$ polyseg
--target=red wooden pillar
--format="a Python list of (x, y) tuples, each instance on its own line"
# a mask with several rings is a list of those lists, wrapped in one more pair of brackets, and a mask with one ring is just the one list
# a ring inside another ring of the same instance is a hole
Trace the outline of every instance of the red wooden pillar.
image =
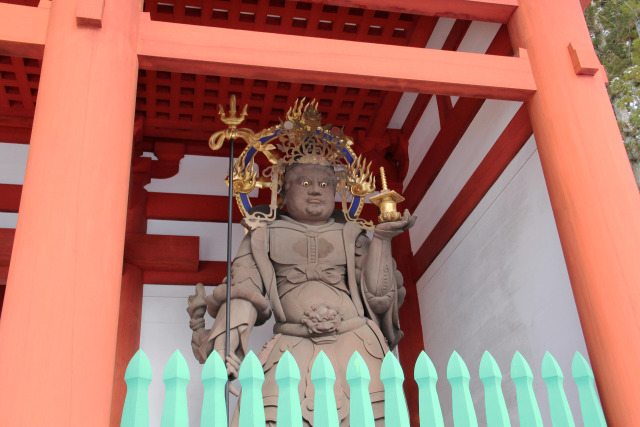
[(51, 9), (27, 167), (0, 328), (0, 412), (3, 426), (108, 426), (113, 379), (131, 156), (137, 74), (137, 29), (141, 1), (122, 0), (70, 1), (53, 0)]
[[(403, 385), (408, 406), (411, 425), (419, 425), (419, 391), (416, 383), (413, 379), (413, 373), (416, 361), (420, 353), (425, 350), (422, 325), (420, 319), (420, 310), (416, 284), (411, 269), (413, 256), (409, 233), (408, 230), (392, 239), (392, 254), (398, 269), (402, 273), (406, 294), (403, 304), (399, 310), (400, 327), (405, 335), (398, 345), (399, 361), (405, 373), (405, 381)], [(399, 170), (388, 164), (384, 164), (382, 159), (377, 159), (377, 164), (384, 165), (388, 178), (401, 178), (396, 175)], [(402, 182), (398, 180), (390, 181), (388, 183), (389, 188), (402, 194)], [(401, 203), (398, 208), (402, 213), (405, 208), (405, 204)]]
[(400, 326), (405, 335), (398, 345), (400, 362), (405, 374), (404, 390), (408, 405), (411, 425), (419, 425), (419, 391), (416, 383), (413, 379), (413, 373), (416, 361), (420, 353), (425, 350), (422, 325), (420, 319), (420, 311), (416, 283), (412, 275), (411, 267), (413, 255), (408, 231), (392, 239), (393, 256), (397, 263), (398, 270), (402, 273), (406, 292), (405, 300), (399, 311)]
[(640, 252), (640, 199), (622, 142), (584, 19), (579, 1), (535, 0), (519, 0), (519, 6), (508, 24), (514, 47), (527, 49), (538, 91), (527, 104), (581, 323), (604, 409), (609, 425), (620, 426), (636, 425), (640, 417), (640, 365), (636, 362), (640, 351), (640, 270), (637, 265)]
[[(118, 322), (117, 340), (110, 422), (111, 427), (119, 427), (127, 389), (124, 377), (129, 361), (140, 347), (140, 343), (143, 291), (143, 272), (140, 267), (126, 262), (123, 269)], [(146, 234), (147, 226), (146, 206), (147, 202), (147, 192), (143, 187), (150, 182), (151, 158), (137, 158), (133, 159), (126, 226), (127, 236), (133, 234)]]

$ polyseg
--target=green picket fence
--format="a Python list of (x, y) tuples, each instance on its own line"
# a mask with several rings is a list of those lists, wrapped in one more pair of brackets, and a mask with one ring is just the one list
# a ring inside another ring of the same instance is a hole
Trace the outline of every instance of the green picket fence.
[[(152, 378), (151, 366), (144, 352), (140, 349), (131, 360), (126, 372), (127, 393), (121, 423), (125, 427), (149, 426), (148, 388)], [(166, 365), (163, 377), (166, 391), (160, 427), (180, 427), (189, 425), (187, 407), (186, 388), (190, 377), (185, 358), (176, 350)], [(200, 426), (215, 427), (227, 426), (225, 395), (226, 369), (219, 355), (214, 351), (204, 365), (201, 378), (204, 388)], [(250, 351), (240, 369), (239, 378), (242, 388), (239, 425), (245, 427), (266, 425), (261, 391), (264, 378), (262, 367), (254, 353)], [(277, 420), (279, 426), (301, 427), (302, 420), (298, 390), (300, 372), (292, 355), (287, 350), (277, 365), (276, 378), (279, 389)], [(314, 413), (314, 426), (339, 427), (339, 422), (333, 388), (336, 379), (334, 370), (325, 352), (320, 352), (312, 367), (311, 378), (315, 388)], [(370, 375), (365, 362), (356, 351), (347, 366), (346, 379), (350, 387), (350, 425), (354, 427), (374, 427), (374, 418), (368, 391)], [(447, 378), (451, 385), (454, 427), (476, 427), (478, 423), (469, 389), (470, 374), (463, 359), (454, 351), (448, 363)], [(414, 375), (419, 388), (420, 426), (443, 427), (444, 423), (436, 387), (438, 377), (434, 365), (423, 351), (416, 361)], [(380, 375), (385, 389), (385, 418), (390, 426), (409, 427), (409, 416), (402, 387), (404, 375), (399, 363), (392, 353), (388, 353), (383, 362)], [(489, 352), (485, 352), (480, 363), (479, 376), (484, 386), (486, 419), (488, 427), (511, 426), (501, 386), (502, 375), (496, 362)], [(533, 375), (529, 365), (520, 353), (516, 351), (511, 364), (511, 377), (516, 387), (518, 418), (521, 427), (542, 427), (542, 419), (532, 386)], [(572, 365), (572, 375), (578, 387), (582, 417), (586, 427), (607, 426), (596, 394), (592, 370), (582, 355), (576, 352)], [(547, 385), (550, 413), (553, 426), (575, 426), (563, 387), (563, 373), (554, 358), (547, 351), (542, 362), (542, 377)]]

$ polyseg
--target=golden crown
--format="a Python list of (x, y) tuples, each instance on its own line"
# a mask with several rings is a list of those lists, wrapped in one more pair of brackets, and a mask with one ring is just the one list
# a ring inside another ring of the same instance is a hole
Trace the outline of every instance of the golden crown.
[[(225, 116), (221, 105), (220, 108), (222, 121), (228, 124), (230, 128), (214, 133), (210, 139), (211, 149), (218, 149), (226, 138), (243, 138), (248, 144), (233, 166), (233, 191), (246, 223), (253, 228), (275, 219), (275, 213), (278, 206), (278, 194), (282, 188), (287, 167), (293, 164), (319, 164), (333, 167), (338, 179), (337, 191), (342, 197), (342, 209), (347, 220), (357, 222), (366, 229), (373, 225), (358, 218), (363, 206), (365, 197), (375, 191), (375, 177), (370, 171), (371, 162), (367, 162), (362, 156), (356, 156), (352, 148), (353, 140), (344, 134), (343, 129), (329, 124), (323, 125), (317, 102), (298, 99), (286, 114), (286, 119), (275, 126), (256, 133), (246, 128), (238, 129), (237, 125), (241, 123), (235, 115), (235, 100), (232, 96), (230, 117)], [(256, 188), (271, 188), (270, 213), (257, 212), (248, 213), (251, 205), (247, 195)], [(272, 165), (259, 172), (256, 167), (254, 159), (255, 152), (262, 152)], [(351, 195), (351, 207), (347, 207), (347, 190)]]

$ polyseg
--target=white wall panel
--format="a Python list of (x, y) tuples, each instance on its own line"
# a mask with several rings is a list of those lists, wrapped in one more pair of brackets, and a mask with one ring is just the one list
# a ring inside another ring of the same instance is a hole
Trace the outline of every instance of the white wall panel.
[(477, 21), (473, 21), (466, 33), (458, 48), (458, 51), (464, 52), (484, 54), (490, 45), (502, 24)]
[(389, 123), (388, 128), (393, 129), (401, 129), (414, 103), (417, 98), (418, 94), (416, 93), (404, 92)]
[(0, 228), (10, 228), (15, 229), (17, 225), (18, 215), (17, 213), (10, 213), (0, 212)]
[(410, 230), (412, 250), (416, 252), (458, 194), (522, 104), (520, 102), (487, 100), (484, 104), (459, 142), (446, 163), (418, 206), (415, 213), (420, 220), (419, 225), (414, 227)]
[[(178, 174), (170, 178), (162, 179), (152, 179), (150, 184), (144, 187), (151, 192), (226, 196), (228, 193), (228, 188), (224, 181), (228, 174), (228, 158), (207, 156), (185, 155), (181, 161)], [(235, 150), (239, 152), (244, 148), (245, 144), (235, 144)], [(251, 197), (257, 196), (257, 189), (254, 193), (250, 193)]]
[(24, 179), (29, 148), (29, 144), (0, 143), (0, 183), (7, 184), (21, 185), (24, 183)]
[(452, 28), (455, 23), (456, 19), (450, 18), (439, 18), (433, 31), (427, 43), (426, 48), (433, 49), (441, 49), (445, 42)]
[[(525, 146), (469, 218), (418, 282), (418, 293), (426, 350), (432, 359), (441, 378), (445, 378), (447, 362), (453, 350), (457, 351), (468, 364), (472, 378), (470, 385), (480, 425), (485, 423), (482, 383), (478, 378), (478, 365), (484, 351), (489, 350), (500, 366), (504, 377), (503, 388), (513, 424), (518, 426), (515, 389), (509, 376), (511, 359), (516, 350), (520, 351), (530, 363), (534, 376), (534, 387), (545, 425), (550, 425), (546, 389), (540, 375), (542, 359), (546, 351), (550, 351), (563, 369), (569, 403), (579, 426), (581, 418), (576, 388), (570, 379), (572, 358), (576, 350), (588, 357), (546, 188), (538, 155), (532, 138)], [(452, 421), (449, 383), (444, 380), (437, 383), (446, 425)]]

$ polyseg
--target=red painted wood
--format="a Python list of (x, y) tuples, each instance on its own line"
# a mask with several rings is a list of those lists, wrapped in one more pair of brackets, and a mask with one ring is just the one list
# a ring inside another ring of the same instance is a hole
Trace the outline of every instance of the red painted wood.
[[(3, 276), (3, 271), (3, 267), (0, 267), (0, 319), (1, 317), (2, 309), (6, 287), (5, 285), (6, 283), (6, 275)], [(3, 283), (3, 278), (4, 276), (4, 281)], [(7, 271), (8, 273), (8, 268)]]
[(129, 361), (140, 347), (140, 340), (143, 292), (143, 273), (140, 268), (131, 264), (124, 264), (120, 297), (117, 340), (110, 421), (110, 427), (120, 427), (122, 412), (127, 389), (124, 377)]
[(451, 97), (446, 96), (442, 95), (437, 95), (436, 98), (438, 109), (440, 124), (445, 123), (453, 108)]
[(360, 0), (310, 0), (308, 1), (333, 4), (348, 7), (366, 7), (374, 9), (397, 12), (458, 18), (506, 23), (511, 15), (517, 9), (517, 0), (496, 0), (492, 1), (478, 0), (404, 0), (400, 2), (393, 0), (369, 0), (365, 3)]
[(128, 234), (126, 239), (124, 251), (124, 258), (125, 262), (135, 265), (145, 270), (184, 271), (194, 272), (198, 270), (199, 254), (199, 237), (189, 236), (141, 235), (140, 234)]
[[(402, 126), (402, 132), (406, 135), (410, 136), (413, 132), (429, 103), (431, 99), (432, 94), (419, 94)], [(443, 50), (456, 51), (469, 27), (471, 22), (464, 20), (457, 20), (454, 24), (443, 46)]]
[(456, 51), (458, 48), (471, 24), (471, 21), (465, 20), (456, 20), (448, 36), (443, 45), (442, 50)]
[[(307, 84), (332, 84), (353, 87), (365, 87), (376, 90), (390, 90), (429, 93), (436, 92), (449, 95), (486, 97), (517, 100), (527, 99), (535, 90), (535, 84), (531, 76), (528, 60), (524, 58), (498, 56), (384, 45), (274, 34), (150, 21), (141, 19), (138, 57), (141, 68), (215, 75), (232, 75), (243, 78), (279, 80)], [(340, 61), (325, 61), (332, 56), (341, 51)], [(395, 61), (380, 61), (380, 57), (393, 57)], [(190, 42), (195, 38), (200, 41), (196, 46)]]
[(419, 94), (416, 99), (402, 126), (402, 133), (410, 136), (419, 122), (433, 95), (429, 94)]
[(590, 47), (591, 39), (579, 3), (550, 0), (519, 0), (519, 6), (508, 26), (515, 49), (526, 48), (538, 89), (527, 105), (535, 135), (540, 160), (575, 301), (607, 423), (612, 426), (636, 425), (640, 419), (640, 365), (636, 363), (640, 348), (640, 272), (637, 255), (640, 251), (640, 195), (621, 138), (620, 131), (601, 73), (591, 76), (575, 75), (567, 47), (570, 43)]
[[(409, 233), (405, 232), (392, 240), (393, 255), (399, 270), (403, 276), (406, 295), (402, 306), (399, 311), (400, 326), (405, 335), (399, 344), (400, 363), (405, 373), (413, 372), (415, 362), (421, 351), (425, 350), (422, 325), (420, 318), (420, 311), (416, 285), (412, 272), (412, 265), (413, 255), (411, 248)], [(419, 395), (416, 381), (405, 381), (404, 388), (411, 419), (411, 425), (419, 425)], [(401, 182), (397, 185), (401, 188)]]
[[(143, 284), (142, 277), (142, 269), (138, 266), (128, 263), (124, 263), (121, 285), (114, 375), (110, 419), (110, 426), (119, 427), (126, 393), (126, 383), (122, 380), (130, 359), (140, 347), (140, 335), (142, 311)], [(135, 235), (143, 240), (147, 230), (146, 208), (147, 192), (143, 187), (150, 182), (151, 174), (151, 158), (134, 158), (132, 163), (126, 225), (126, 233), (125, 248), (129, 247), (130, 252), (132, 245), (136, 245)]]
[(0, 126), (0, 138), (3, 142), (10, 143), (28, 144), (31, 136), (31, 125), (27, 128), (18, 127), (10, 126)]
[(438, 222), (431, 233), (416, 252), (413, 261), (412, 270), (414, 278), (420, 278), (467, 218), (533, 133), (526, 108), (524, 105), (519, 110), (490, 150), (442, 217)]
[(32, 58), (42, 58), (44, 51), (44, 45), (46, 37), (47, 26), (49, 18), (49, 10), (45, 8), (33, 7), (9, 4), (3, 1), (0, 5), (0, 51), (5, 55)]
[(15, 229), (0, 228), (0, 266), (8, 267), (9, 266), (15, 233)]
[[(158, 193), (148, 193), (147, 212), (147, 219), (154, 219), (196, 221), (217, 222), (226, 222), (228, 209), (226, 196), (195, 195), (187, 194)], [(243, 218), (236, 206), (234, 207), (233, 214), (233, 220), (236, 224)]]
[(4, 184), (0, 184), (0, 212), (14, 213), (18, 212), (22, 189), (22, 185)]
[(193, 286), (198, 283), (202, 283), (206, 285), (217, 285), (221, 283), (226, 274), (226, 262), (222, 261), (200, 261), (197, 271), (191, 272), (179, 271), (181, 272), (170, 271), (145, 270), (143, 273), (143, 282), (151, 284), (160, 284), (183, 285)]

